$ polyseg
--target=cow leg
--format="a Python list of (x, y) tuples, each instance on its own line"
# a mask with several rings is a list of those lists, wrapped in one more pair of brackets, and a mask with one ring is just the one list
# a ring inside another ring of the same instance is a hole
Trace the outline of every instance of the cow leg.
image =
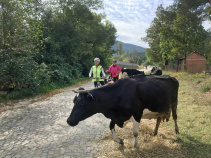
[(137, 148), (138, 146), (138, 136), (139, 130), (140, 122), (138, 122), (133, 118), (135, 117), (132, 117), (133, 121), (133, 132), (135, 139), (134, 147)]
[(179, 134), (179, 129), (177, 123), (177, 102), (175, 106), (173, 106), (172, 110), (172, 114), (175, 125), (175, 133), (178, 134)]
[(156, 126), (154, 132), (154, 136), (156, 136), (157, 135), (159, 126), (161, 122), (161, 117), (158, 117), (157, 119)]
[(110, 130), (111, 130), (114, 141), (118, 142), (120, 144), (124, 144), (122, 139), (118, 138), (117, 134), (116, 136), (115, 127), (115, 122), (111, 120), (110, 125)]

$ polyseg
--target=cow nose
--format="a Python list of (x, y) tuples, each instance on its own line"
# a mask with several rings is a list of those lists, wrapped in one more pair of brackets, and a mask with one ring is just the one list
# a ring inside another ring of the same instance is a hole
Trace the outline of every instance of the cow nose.
[(76, 123), (72, 121), (69, 119), (67, 119), (67, 124), (71, 126), (75, 126), (79, 123)]
[(67, 124), (71, 126), (72, 126), (73, 123), (68, 119), (67, 120)]

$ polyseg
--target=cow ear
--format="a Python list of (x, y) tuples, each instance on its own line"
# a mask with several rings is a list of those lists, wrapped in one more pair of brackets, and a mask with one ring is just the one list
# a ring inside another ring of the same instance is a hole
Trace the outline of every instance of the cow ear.
[(88, 91), (87, 97), (92, 99), (92, 100), (96, 101), (95, 97), (90, 93)]

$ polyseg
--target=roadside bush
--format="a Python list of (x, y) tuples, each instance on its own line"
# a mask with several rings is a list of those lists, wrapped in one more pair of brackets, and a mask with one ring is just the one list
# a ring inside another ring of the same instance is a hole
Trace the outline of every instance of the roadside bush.
[(11, 92), (7, 94), (6, 99), (8, 100), (13, 99), (17, 99), (30, 96), (35, 94), (36, 92), (37, 91), (27, 88), (29, 89), (24, 89), (13, 91), (11, 91)]
[(209, 84), (205, 84), (201, 85), (200, 90), (202, 92), (207, 92), (211, 90), (211, 83), (207, 83)]
[(49, 64), (48, 67), (48, 73), (50, 77), (50, 81), (53, 82), (68, 82), (72, 81), (70, 80), (71, 76), (71, 69), (70, 65), (67, 64), (65, 65), (60, 66), (56, 64)]
[(21, 57), (23, 58), (15, 58), (17, 59), (12, 58), (8, 58), (1, 62), (0, 67), (1, 80), (0, 83), (0, 90), (4, 90), (7, 91), (25, 88), (36, 88), (38, 83), (37, 82), (35, 73), (38, 66), (37, 63), (30, 59), (25, 57)]
[(208, 75), (204, 70), (202, 73), (199, 73), (193, 74), (194, 79), (195, 78), (204, 78)]
[(39, 86), (44, 85), (46, 85), (50, 83), (50, 77), (49, 73), (47, 69), (48, 66), (46, 64), (42, 63), (36, 71), (36, 78), (35, 76), (36, 80), (40, 81), (39, 82)]
[(153, 63), (148, 60), (146, 60), (142, 65), (144, 66), (149, 65), (153, 65)]
[[(19, 98), (40, 92), (40, 88), (44, 92), (54, 88), (72, 84), (75, 80), (79, 81), (80, 78), (84, 76), (88, 76), (89, 71), (95, 57), (100, 57), (102, 66), (106, 66), (107, 62), (113, 53), (112, 47), (115, 43), (116, 35), (116, 30), (113, 24), (105, 19), (105, 17), (100, 14), (93, 13), (91, 8), (98, 8), (100, 1), (83, 3), (79, 1), (71, 3), (66, 3), (60, 6), (60, 2), (55, 2), (55, 8), (50, 5), (46, 5), (41, 9), (35, 13), (32, 11), (36, 10), (34, 3), (32, 2), (21, 4), (15, 1), (13, 5), (23, 9), (24, 5), (24, 10), (14, 8), (10, 10), (7, 9), (12, 5), (6, 1), (1, 4), (3, 7), (2, 14), (8, 22), (4, 23), (5, 29), (0, 30), (0, 35), (5, 35), (5, 37), (0, 39), (0, 92), (3, 91), (0, 98), (5, 98), (6, 93), (9, 98)], [(29, 9), (29, 13), (24, 11)], [(58, 12), (58, 10), (63, 10), (63, 12)], [(13, 13), (17, 10), (17, 14)], [(17, 19), (24, 19), (21, 21)]]

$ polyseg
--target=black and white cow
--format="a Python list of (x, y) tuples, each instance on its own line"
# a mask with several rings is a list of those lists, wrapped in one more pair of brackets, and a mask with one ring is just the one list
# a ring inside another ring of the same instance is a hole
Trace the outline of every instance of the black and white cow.
[(122, 71), (122, 75), (125, 71), (126, 72), (128, 76), (141, 75), (145, 75), (144, 72), (145, 71), (140, 71), (135, 69), (131, 69), (123, 68)]
[[(138, 145), (138, 139), (137, 139), (139, 128), (141, 118), (146, 118), (148, 119), (157, 118), (157, 123), (154, 131), (154, 135), (157, 135), (159, 125), (162, 119), (168, 120), (172, 111), (173, 118), (175, 123), (175, 132), (179, 134), (179, 130), (177, 124), (177, 111), (178, 89), (179, 85), (178, 81), (174, 78), (169, 76), (151, 76), (137, 75), (137, 76), (121, 79), (113, 84), (96, 89), (91, 90), (87, 90), (81, 89), (75, 92), (80, 93), (74, 99), (74, 106), (72, 112), (66, 122), (71, 126), (75, 126), (81, 121), (97, 113), (101, 113), (107, 118), (111, 119), (110, 125), (110, 129), (112, 133), (114, 140), (119, 143), (123, 145), (123, 141), (119, 138), (117, 136), (114, 128), (115, 124), (122, 128), (125, 122), (132, 118), (133, 122), (133, 132), (135, 139), (135, 147), (139, 146)], [(149, 111), (146, 115), (144, 113), (145, 108)]]
[(162, 75), (162, 70), (161, 70), (157, 67), (153, 67), (151, 71), (150, 75)]

